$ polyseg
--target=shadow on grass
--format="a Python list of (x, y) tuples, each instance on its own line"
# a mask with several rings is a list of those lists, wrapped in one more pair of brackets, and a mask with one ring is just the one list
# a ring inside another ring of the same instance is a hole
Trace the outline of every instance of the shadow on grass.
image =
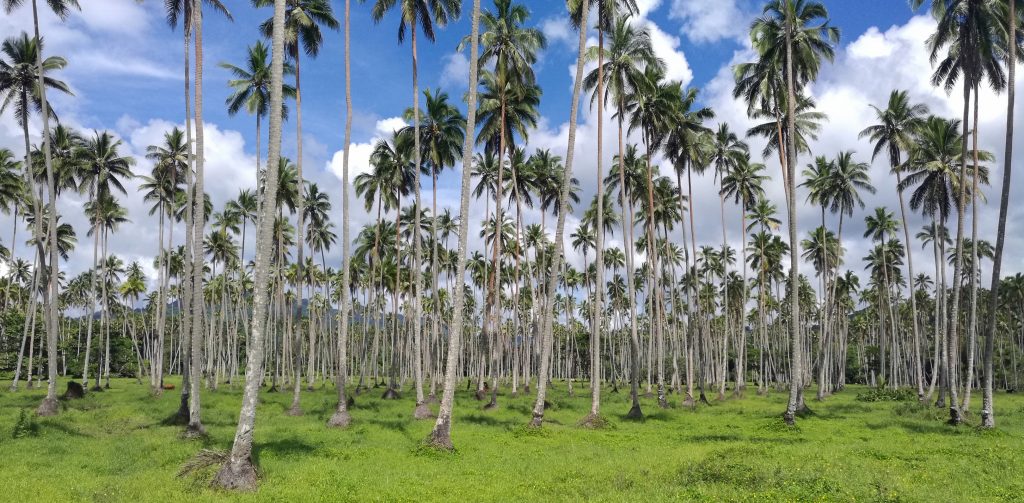
[(461, 417), (458, 419), (465, 422), (482, 426), (494, 426), (511, 427), (517, 425), (519, 422), (512, 420), (500, 420), (492, 416), (476, 413)]
[(683, 438), (695, 442), (709, 443), (712, 442), (727, 442), (740, 441), (745, 440), (743, 436), (736, 434), (705, 434), (701, 435), (691, 435)]
[(316, 451), (317, 447), (302, 440), (297, 437), (293, 437), (273, 441), (256, 444), (253, 449), (253, 459), (256, 465), (260, 466), (260, 458), (264, 455), (269, 454), (275, 457), (291, 457), (308, 455)]
[(46, 429), (56, 431), (71, 436), (89, 438), (94, 438), (93, 435), (74, 429), (67, 425), (54, 420), (39, 420), (39, 425)]

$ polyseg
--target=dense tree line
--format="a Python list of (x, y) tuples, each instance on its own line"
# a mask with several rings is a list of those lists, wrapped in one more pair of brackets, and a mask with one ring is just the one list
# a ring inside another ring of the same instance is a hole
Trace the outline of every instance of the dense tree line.
[[(529, 146), (542, 96), (533, 68), (546, 41), (524, 4), (501, 0), (485, 10), (474, 0), (471, 32), (459, 45), (471, 57), (465, 104), (440, 89), (419, 89), (417, 46), (462, 14), (460, 0), (376, 0), (370, 12), (377, 23), (399, 17), (399, 40), (411, 49), (412, 101), (403, 115), (410, 124), (374, 144), (369, 171), (349, 180), (351, 122), (349, 0), (340, 23), (327, 0), (253, 0), (255, 8), (273, 7), (273, 15), (259, 27), (267, 40), (253, 43), (241, 64), (221, 63), (231, 74), (228, 113), (246, 112), (255, 120), (258, 184), (217, 208), (203, 191), (203, 10), (232, 19), (220, 1), (173, 0), (166, 3), (170, 26), (184, 28), (185, 122), (146, 151), (153, 170), (143, 174), (112, 133), (75, 131), (55, 120), (45, 93), (71, 93), (59, 76), (67, 61), (44, 53), (38, 28), (5, 39), (0, 60), (0, 97), (23, 126), (25, 152), (0, 151), (0, 206), (13, 222), (4, 260), (0, 366), (13, 371), (12, 389), (49, 382), (39, 414), (57, 414), (57, 379), (69, 376), (98, 391), (109, 386), (111, 374), (146, 378), (154, 393), (163, 393), (165, 376), (182, 375), (180, 418), (189, 436), (203, 436), (201, 395), (242, 382), (245, 389), (234, 446), (215, 482), (226, 488), (250, 488), (257, 482), (250, 455), (258, 392), (292, 392), (291, 414), (302, 414), (302, 392), (326, 380), (338, 388), (338, 404), (329, 426), (349, 426), (347, 391), (414, 395), (416, 419), (436, 418), (429, 444), (449, 450), (454, 392), (459, 385), (475, 391), (484, 408), (500, 407), (501, 392), (537, 395), (530, 425), (542, 426), (549, 382), (589, 389), (593, 406), (581, 426), (602, 426), (601, 392), (630, 393), (629, 417), (642, 418), (641, 395), (689, 407), (755, 391), (788, 390), (785, 422), (794, 423), (812, 386), (819, 401), (850, 383), (914, 390), (919, 399), (949, 409), (951, 423), (961, 423), (975, 390), (983, 390), (982, 424), (994, 427), (993, 388), (1017, 389), (1024, 338), (1024, 276), (1001, 277), (1012, 158), (1013, 88), (1020, 18), (1016, 0), (943, 0), (929, 4), (938, 26), (927, 44), (936, 68), (931, 82), (950, 91), (962, 87), (965, 108), (960, 118), (937, 117), (905, 91), (894, 90), (860, 134), (874, 145), (872, 153), (810, 151), (825, 120), (808, 88), (835, 54), (840, 35), (823, 4), (810, 0), (771, 0), (749, 30), (757, 60), (735, 65), (735, 93), (757, 125), (738, 132), (701, 104), (699, 90), (668, 79), (633, 0), (567, 1), (579, 42), (565, 156)], [(301, 63), (312, 64), (329, 29), (344, 31), (346, 116), (342, 187), (321, 187), (303, 178)], [(999, 225), (994, 244), (978, 235), (978, 213), (996, 156), (978, 148), (978, 90), (982, 84), (1009, 94)], [(155, 218), (160, 228), (151, 282), (138, 262), (126, 263), (110, 250), (111, 238), (129, 218)], [(596, 107), (599, 127), (616, 127), (617, 146), (598, 145), (596, 179), (574, 178), (576, 124), (579, 105)], [(84, 196), (88, 230), (61, 223), (55, 201), (70, 192)], [(852, 219), (863, 219), (872, 248), (865, 257), (847, 256), (843, 231)], [(695, 177), (711, 177), (718, 188), (719, 215), (697, 215)], [(461, 168), (460, 208), (438, 208), (437, 180)], [(83, 274), (66, 278), (60, 264), (80, 242), (92, 244), (93, 263)], [(293, 113), (298, 162), (281, 157), (284, 114)], [(885, 190), (897, 194), (900, 208), (864, 208), (863, 195)], [(820, 210), (820, 227), (799, 230), (796, 219), (799, 204)], [(896, 185), (871, 180), (868, 160), (887, 160)], [(481, 234), (469, 236), (471, 198), (484, 201)], [(934, 256), (934, 271), (914, 270), (912, 247), (922, 247)], [(129, 215), (119, 199), (140, 197), (150, 205), (149, 216)], [(375, 221), (350, 230), (350, 214), (358, 203)], [(51, 0), (46, 5), (63, 18), (77, 8), (76, 0)], [(696, 225), (717, 226), (722, 241), (697, 241)], [(341, 232), (329, 216), (336, 191), (342, 194)], [(767, 198), (766, 186), (779, 180), (785, 190), (782, 204)], [(567, 246), (585, 257), (582, 270), (564, 261)], [(30, 121), (42, 123), (41, 144), (31, 145)], [(342, 262), (330, 265), (326, 254), (340, 244)], [(14, 254), (19, 238), (31, 245), (29, 256)], [(141, 177), (140, 193), (127, 193), (125, 182)], [(911, 214), (923, 215), (928, 225), (910, 229)], [(568, 232), (566, 215), (578, 215), (582, 224)], [(727, 222), (726, 209), (735, 206), (740, 221)], [(582, 201), (583, 186), (594, 187), (595, 198)], [(5, 0), (7, 11), (23, 7), (21, 0)], [(590, 28), (597, 30), (597, 45), (587, 45)], [(748, 137), (767, 145), (752, 153)], [(988, 289), (981, 284), (983, 270), (993, 279)], [(429, 206), (421, 192), (431, 180)], [(540, 222), (526, 216), (539, 207)]]

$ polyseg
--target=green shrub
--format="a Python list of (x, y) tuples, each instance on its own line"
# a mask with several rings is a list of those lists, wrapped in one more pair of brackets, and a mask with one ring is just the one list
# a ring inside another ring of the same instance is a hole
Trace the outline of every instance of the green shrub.
[(863, 392), (856, 394), (856, 400), (864, 402), (872, 402), (895, 401), (900, 402), (916, 400), (918, 396), (910, 389), (895, 389), (885, 388), (884, 384), (877, 387), (870, 388)]

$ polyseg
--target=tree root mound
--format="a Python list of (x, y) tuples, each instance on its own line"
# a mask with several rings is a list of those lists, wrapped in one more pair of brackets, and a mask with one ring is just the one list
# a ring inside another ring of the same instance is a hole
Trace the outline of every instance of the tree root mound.
[(346, 429), (351, 423), (351, 418), (347, 410), (336, 410), (327, 423), (327, 426), (331, 428)]
[(414, 410), (413, 415), (414, 419), (419, 420), (423, 420), (432, 419), (436, 417), (430, 408), (425, 403), (421, 403), (416, 406)]
[(59, 411), (59, 404), (56, 398), (44, 398), (36, 410), (36, 415), (43, 417), (48, 417), (57, 415)]

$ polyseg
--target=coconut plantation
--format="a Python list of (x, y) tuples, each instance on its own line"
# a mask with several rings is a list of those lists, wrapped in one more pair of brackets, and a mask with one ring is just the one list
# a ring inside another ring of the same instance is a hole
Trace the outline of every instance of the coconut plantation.
[(1015, 203), (1024, 185), (1013, 181), (1016, 69), (1024, 60), (1024, 1), (1012, 0), (163, 0), (0, 0), (0, 447), (2, 500), (44, 501), (1017, 501), (1024, 490), (1024, 268), (1024, 214)]

